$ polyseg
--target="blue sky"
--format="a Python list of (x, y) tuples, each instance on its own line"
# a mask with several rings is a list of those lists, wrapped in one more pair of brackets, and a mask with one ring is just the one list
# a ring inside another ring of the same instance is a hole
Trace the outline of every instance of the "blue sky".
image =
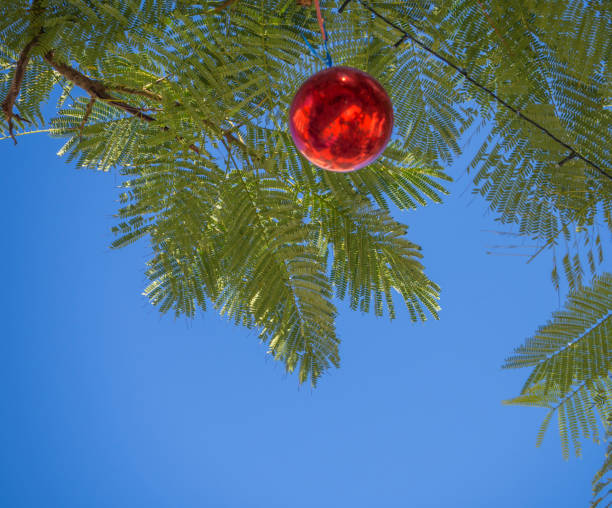
[(500, 229), (486, 213), (486, 203), (469, 195), (469, 180), (460, 161), (449, 172), (458, 180), (449, 187), (454, 192), (444, 205), (432, 205), (398, 217), (410, 225), (409, 238), (423, 246), (428, 274), (442, 286), (441, 320), (413, 325), (404, 311), (392, 322), (357, 313), (340, 304), (341, 368), (324, 377), (316, 390), (301, 386), (267, 355), (255, 332), (235, 327), (209, 312), (192, 321), (160, 316), (141, 294), (149, 251), (146, 241), (120, 251), (109, 250), (120, 176), (75, 169), (55, 155), (62, 142), (39, 135), (21, 138), (15, 148), (10, 141), (0, 142), (2, 246), (0, 261), (3, 282), (0, 387), (1, 404), (0, 507), (213, 507), (217, 508), (446, 507), (587, 507), (591, 478), (603, 459), (604, 448), (585, 443), (584, 458), (563, 462), (554, 423), (540, 449), (534, 445), (543, 410), (502, 406), (501, 400), (517, 394), (528, 371), (501, 371), (502, 360), (557, 309), (558, 298), (549, 281), (550, 258), (546, 256), (527, 266), (523, 257), (485, 254), (501, 237), (485, 230)]

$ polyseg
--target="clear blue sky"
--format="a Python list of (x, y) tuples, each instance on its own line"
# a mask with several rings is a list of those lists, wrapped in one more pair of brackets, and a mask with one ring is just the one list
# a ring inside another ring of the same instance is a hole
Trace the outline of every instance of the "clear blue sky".
[[(148, 249), (146, 241), (118, 252), (109, 249), (120, 176), (77, 170), (54, 155), (62, 142), (38, 135), (0, 143), (2, 246), (0, 257), (3, 284), (1, 357), (0, 507), (105, 507), (324, 508), (419, 507), (574, 508), (587, 506), (592, 476), (603, 460), (604, 448), (586, 444), (583, 459), (563, 462), (554, 423), (540, 449), (535, 448), (536, 431), (543, 416), (542, 410), (501, 406), (501, 399), (516, 395), (528, 371), (501, 371), (503, 358), (557, 308), (558, 299), (549, 281), (550, 258), (526, 266), (525, 258), (486, 255), (489, 246), (500, 242), (499, 236), (482, 230), (500, 229), (485, 212), (485, 203), (470, 196), (465, 175), (452, 185), (453, 195), (444, 205), (429, 206), (399, 217), (410, 225), (409, 238), (423, 246), (428, 274), (443, 287), (441, 320), (415, 326), (402, 311), (394, 322), (356, 313), (340, 304), (341, 368), (324, 377), (316, 391), (302, 385), (268, 357), (255, 332), (233, 327), (210, 312), (191, 321), (160, 316), (141, 294)], [(459, 163), (450, 172), (457, 178), (465, 171)]]

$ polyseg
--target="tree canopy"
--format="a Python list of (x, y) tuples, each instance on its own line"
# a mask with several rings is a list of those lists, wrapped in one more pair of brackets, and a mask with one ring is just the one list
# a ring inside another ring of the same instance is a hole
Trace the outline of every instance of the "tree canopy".
[[(324, 65), (308, 51), (319, 40), (316, 10), (309, 0), (236, 0), (194, 2), (186, 0), (19, 0), (0, 3), (0, 92), (3, 114), (0, 125), (5, 140), (40, 131), (66, 140), (60, 153), (76, 166), (124, 174), (113, 249), (147, 238), (152, 248), (144, 294), (162, 311), (191, 317), (210, 306), (240, 325), (256, 328), (272, 355), (303, 381), (317, 382), (323, 372), (340, 362), (334, 298), (348, 301), (352, 309), (393, 317), (401, 300), (415, 322), (438, 317), (439, 286), (425, 273), (420, 247), (409, 240), (407, 227), (390, 214), (393, 208), (407, 210), (442, 200), (449, 177), (444, 170), (467, 143), (480, 143), (467, 169), (473, 176), (473, 192), (483, 197), (500, 222), (538, 245), (531, 255), (551, 252), (553, 285), (571, 290), (566, 306), (507, 360), (506, 367), (534, 366), (521, 395), (510, 402), (545, 406), (558, 413), (565, 456), (570, 438), (579, 452), (578, 434), (597, 437), (596, 408), (605, 424), (610, 408), (610, 275), (601, 272), (612, 229), (612, 68), (612, 7), (608, 0), (491, 1), (476, 0), (368, 2), (357, 0), (323, 4), (332, 62), (362, 69), (380, 81), (394, 102), (396, 125), (392, 141), (379, 160), (362, 170), (340, 176), (314, 168), (294, 147), (287, 129), (287, 109), (299, 84)], [(56, 104), (56, 117), (47, 120), (42, 109), (52, 99)]]

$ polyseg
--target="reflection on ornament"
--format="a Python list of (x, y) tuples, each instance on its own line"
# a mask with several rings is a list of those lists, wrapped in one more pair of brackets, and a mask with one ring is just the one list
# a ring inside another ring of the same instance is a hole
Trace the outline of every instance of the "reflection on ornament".
[(374, 161), (382, 152), (387, 144), (391, 135), (393, 124), (393, 109), (390, 99), (380, 84), (372, 77), (366, 73), (357, 69), (346, 67), (332, 67), (317, 73), (304, 82), (293, 99), (289, 113), (289, 125), (291, 135), (298, 150), (310, 161), (317, 166), (330, 171), (345, 172), (359, 169)]

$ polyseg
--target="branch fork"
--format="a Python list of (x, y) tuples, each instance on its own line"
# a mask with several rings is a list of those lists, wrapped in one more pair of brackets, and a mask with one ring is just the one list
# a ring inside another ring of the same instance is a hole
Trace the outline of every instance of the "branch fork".
[(154, 122), (155, 118), (146, 114), (140, 109), (124, 102), (114, 97), (109, 93), (108, 88), (104, 83), (90, 78), (69, 65), (58, 60), (53, 51), (48, 51), (43, 57), (45, 61), (55, 69), (62, 76), (87, 92), (92, 99), (106, 102), (146, 122)]

